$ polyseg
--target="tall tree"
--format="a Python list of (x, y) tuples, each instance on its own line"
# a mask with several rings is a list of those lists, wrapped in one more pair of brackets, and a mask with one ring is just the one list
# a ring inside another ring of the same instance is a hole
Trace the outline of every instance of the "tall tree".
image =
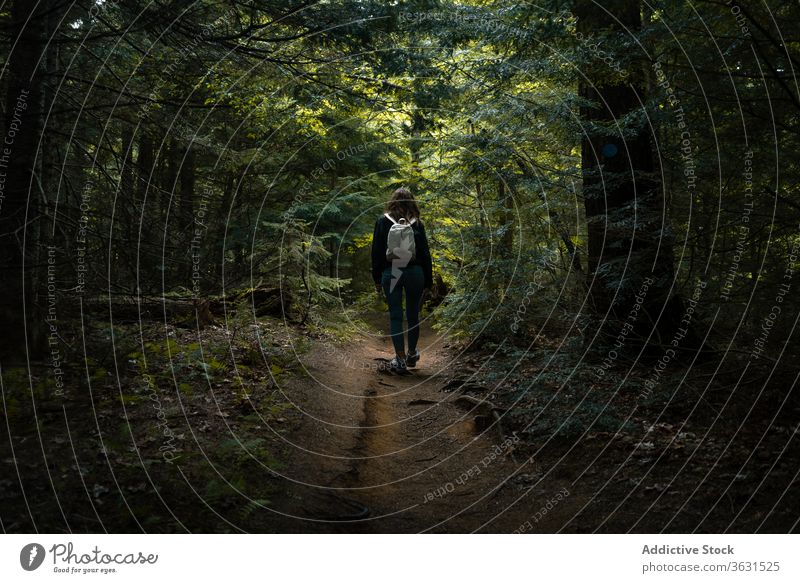
[(647, 333), (655, 324), (660, 332), (671, 333), (680, 317), (680, 301), (671, 291), (674, 283), (673, 244), (662, 185), (655, 172), (652, 126), (645, 109), (648, 72), (642, 64), (643, 58), (620, 58), (624, 51), (629, 54), (638, 48), (635, 38), (641, 28), (640, 2), (636, 0), (611, 0), (600, 4), (591, 0), (579, 0), (575, 6), (577, 33), (599, 45), (616, 47), (616, 60), (626, 63), (628, 75), (620, 74), (588, 51), (588, 62), (581, 70), (585, 75), (579, 85), (580, 96), (585, 100), (580, 112), (586, 130), (581, 145), (581, 160), (588, 239), (588, 274), (591, 296), (598, 311), (622, 317), (631, 310), (636, 295), (648, 277), (654, 281), (647, 288), (643, 306), (647, 318), (637, 318), (637, 325), (642, 333)]
[(0, 229), (0, 271), (4, 275), (0, 281), (0, 316), (5, 332), (0, 340), (0, 363), (6, 364), (11, 356), (22, 357), (20, 346), (27, 346), (34, 356), (43, 349), (43, 325), (36, 309), (39, 282), (36, 274), (39, 269), (39, 232), (43, 201), (42, 185), (39, 180), (41, 161), (37, 156), (42, 124), (43, 98), (42, 69), (47, 61), (43, 57), (46, 46), (46, 21), (54, 1), (29, 2), (24, 0), (15, 0), (11, 6), (10, 40), (11, 44), (7, 67), (7, 85), (4, 134), (0, 149)]

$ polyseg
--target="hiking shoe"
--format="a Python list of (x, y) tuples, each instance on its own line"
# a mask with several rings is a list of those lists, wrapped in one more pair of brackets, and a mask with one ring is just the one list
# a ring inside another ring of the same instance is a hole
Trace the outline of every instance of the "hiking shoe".
[(420, 357), (420, 354), (418, 350), (416, 350), (412, 353), (407, 354), (406, 361), (406, 366), (409, 368), (414, 368)]
[(407, 365), (405, 360), (397, 357), (394, 357), (388, 364), (389, 371), (394, 373), (403, 374), (407, 372)]

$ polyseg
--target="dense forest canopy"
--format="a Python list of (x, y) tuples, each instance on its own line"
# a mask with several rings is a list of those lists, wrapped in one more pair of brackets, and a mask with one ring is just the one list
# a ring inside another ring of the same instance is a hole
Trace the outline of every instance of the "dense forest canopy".
[[(364, 237), (389, 187), (405, 183), (419, 192), (436, 233), (438, 273), (453, 291), (442, 314), (474, 334), (488, 322), (502, 331), (536, 265), (554, 265), (547, 284), (554, 289), (588, 283), (595, 301), (622, 296), (637, 288), (632, 258), (656, 245), (666, 267), (650, 312), (674, 295), (687, 295), (701, 279), (712, 285), (705, 293), (721, 296), (720, 309), (739, 312), (748, 298), (773, 298), (796, 234), (797, 207), (789, 192), (795, 170), (790, 157), (777, 164), (781, 151), (792, 151), (797, 106), (792, 39), (782, 39), (780, 24), (793, 21), (794, 5), (768, 10), (722, 2), (612, 3), (602, 10), (594, 2), (527, 4), (440, 2), (107, 2), (49, 3), (32, 7), (7, 5), (5, 28), (10, 39), (19, 29), (38, 51), (12, 52), (4, 64), (7, 132), (20, 135), (17, 172), (6, 182), (6, 220), (24, 231), (29, 264), (44, 264), (42, 247), (54, 246), (59, 293), (108, 294), (215, 293), (264, 278), (299, 296), (308, 285), (312, 309), (347, 289), (362, 289)], [(625, 147), (630, 155), (616, 154), (619, 167), (592, 178), (592, 157)], [(749, 302), (748, 325), (765, 317), (763, 302)], [(25, 291), (40, 309), (42, 275)], [(637, 198), (620, 194), (639, 180)], [(567, 302), (562, 309), (589, 313), (586, 307)], [(645, 142), (627, 145), (638, 131)], [(36, 180), (24, 171), (32, 162)]]
[[(126, 365), (114, 340), (122, 325), (144, 319), (196, 329), (272, 316), (316, 334), (341, 329), (372, 306), (369, 253), (373, 226), (393, 188), (407, 186), (418, 198), (431, 243), (435, 284), (426, 304), (438, 330), (466, 346), (523, 353), (553, 338), (571, 366), (587, 357), (600, 372), (668, 360), (751, 367), (762, 379), (777, 371), (796, 371), (797, 259), (800, 242), (800, 115), (798, 3), (715, 0), (546, 0), (538, 2), (419, 0), (73, 0), (5, 1), (0, 8), (4, 142), (0, 151), (0, 317), (3, 324), (0, 358), (6, 388), (37, 387), (41, 398), (89, 388), (98, 360), (110, 371)], [(108, 341), (109, 357), (83, 350), (89, 330)], [(657, 377), (647, 380), (647, 394), (669, 390)], [(37, 365), (50, 371), (30, 380)]]
[[(793, 21), (797, 6), (755, 7), (726, 2), (597, 3), (409, 2), (106, 2), (5, 4), (6, 38), (29, 42), (31, 50), (10, 52), (3, 67), (7, 135), (19, 134), (5, 189), (4, 246), (9, 267), (22, 260), (21, 241), (25, 244), (28, 310), (44, 310), (46, 249), (52, 249), (58, 299), (116, 294), (214, 294), (259, 282), (283, 287), (299, 317), (365, 288), (364, 249), (371, 222), (391, 186), (406, 184), (419, 193), (435, 236), (437, 274), (450, 293), (440, 315), (468, 334), (506, 329), (534, 271), (545, 269), (550, 297), (539, 306), (589, 316), (629, 300), (643, 276), (634, 266), (658, 272), (658, 290), (646, 304), (652, 321), (679, 318), (669, 299), (690, 296), (700, 280), (720, 311), (718, 329), (734, 314), (745, 318), (740, 338), (767, 316), (796, 240), (798, 206), (792, 199), (793, 159), (797, 120), (796, 43), (779, 26)], [(15, 293), (6, 296), (8, 317), (22, 318)], [(17, 290), (20, 277), (9, 277), (4, 284)]]

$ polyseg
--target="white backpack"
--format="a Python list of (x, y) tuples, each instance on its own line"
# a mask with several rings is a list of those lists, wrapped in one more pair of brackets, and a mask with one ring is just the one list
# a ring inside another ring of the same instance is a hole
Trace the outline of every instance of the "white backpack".
[(414, 234), (412, 226), (415, 221), (413, 217), (410, 222), (404, 218), (400, 218), (398, 222), (392, 218), (388, 212), (385, 216), (393, 223), (389, 231), (387, 238), (387, 244), (386, 259), (402, 266), (407, 265), (409, 261), (415, 258), (416, 252)]

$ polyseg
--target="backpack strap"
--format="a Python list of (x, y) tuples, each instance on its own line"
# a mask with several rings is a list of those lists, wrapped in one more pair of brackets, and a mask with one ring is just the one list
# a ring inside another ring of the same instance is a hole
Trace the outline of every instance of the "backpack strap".
[[(389, 219), (392, 223), (397, 224), (399, 223), (393, 219), (389, 213), (385, 213), (384, 216)], [(407, 224), (412, 225), (416, 222), (416, 218), (412, 218), (410, 221), (406, 220)]]

